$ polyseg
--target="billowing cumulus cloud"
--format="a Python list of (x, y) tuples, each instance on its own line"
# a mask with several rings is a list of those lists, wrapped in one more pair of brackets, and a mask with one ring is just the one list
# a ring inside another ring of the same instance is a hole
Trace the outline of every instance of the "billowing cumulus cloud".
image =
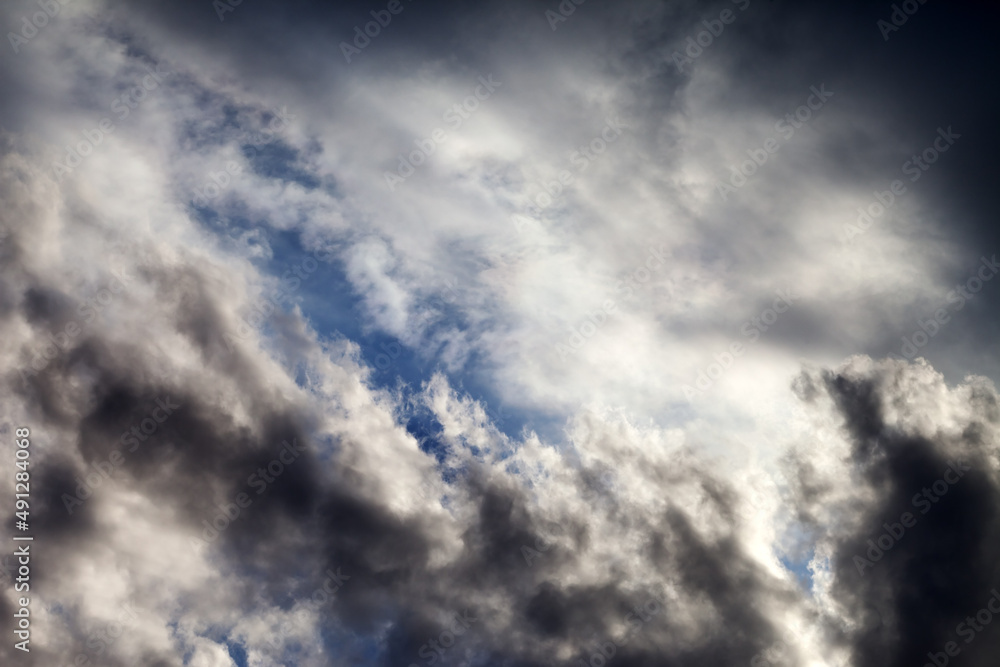
[[(313, 3), (52, 1), (11, 3), (0, 10), (9, 49), (0, 63), (0, 358), (0, 486), (4, 500), (0, 657), (24, 665), (751, 665), (986, 665), (999, 648), (992, 616), (1000, 612), (997, 357), (992, 353), (998, 265), (990, 166), (996, 153), (995, 105), (984, 84), (997, 62), (986, 31), (995, 10), (970, 4), (837, 5), (739, 0), (720, 2)], [(30, 478), (26, 511), (14, 498)]]

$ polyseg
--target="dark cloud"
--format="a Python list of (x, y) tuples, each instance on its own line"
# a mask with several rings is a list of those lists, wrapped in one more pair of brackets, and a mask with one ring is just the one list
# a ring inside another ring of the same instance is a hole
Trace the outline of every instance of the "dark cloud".
[[(832, 399), (849, 439), (852, 455), (842, 470), (858, 499), (844, 509), (858, 518), (850, 530), (840, 532), (831, 526), (816, 526), (832, 534), (832, 597), (852, 613), (853, 627), (839, 632), (856, 665), (910, 665), (928, 662), (927, 653), (941, 653), (948, 642), (956, 642), (961, 651), (963, 664), (989, 665), (1000, 644), (1000, 636), (988, 627), (972, 641), (958, 626), (985, 606), (1000, 578), (998, 547), (1000, 485), (996, 475), (996, 394), (981, 387), (975, 391), (982, 397), (957, 424), (940, 424), (918, 435), (901, 431), (902, 424), (887, 423), (885, 412), (922, 399), (949, 401), (942, 388), (927, 385), (913, 390), (911, 380), (927, 378), (927, 371), (888, 363), (867, 372), (825, 371), (810, 381)], [(839, 484), (810, 489), (808, 459), (798, 461), (801, 485), (794, 501), (805, 509), (832, 502)]]
[[(527, 327), (527, 310), (546, 311), (592, 290), (575, 275), (616, 276), (636, 236), (670, 243), (669, 308), (636, 325), (639, 311), (669, 290), (622, 301), (605, 332), (600, 364), (624, 385), (673, 365), (639, 343), (616, 346), (611, 330), (671, 335), (686, 357), (770, 307), (773, 290), (790, 286), (804, 294), (766, 337), (768, 352), (825, 359), (892, 349), (939, 287), (998, 244), (991, 166), (999, 150), (990, 6), (925, 2), (887, 42), (878, 29), (892, 4), (762, 1), (580, 3), (553, 31), (548, 14), (569, 2), (410, 3), (348, 65), (339, 47), (385, 3), (242, 2), (219, 17), (216, 1), (87, 4), (58, 17), (1, 67), (0, 312), (4, 421), (32, 424), (39, 437), (32, 464), (38, 647), (24, 664), (68, 664), (81, 652), (98, 660), (89, 639), (124, 600), (143, 608), (142, 621), (99, 659), (108, 665), (248, 662), (280, 631), (276, 650), (307, 664), (423, 664), (436, 651), (438, 664), (575, 665), (612, 643), (614, 665), (750, 665), (794, 627), (790, 661), (912, 666), (958, 641), (964, 665), (985, 665), (1000, 649), (1000, 635), (987, 626), (966, 644), (960, 630), (1000, 586), (996, 392), (979, 379), (949, 389), (927, 364), (853, 361), (836, 370), (804, 370), (787, 388), (816, 418), (815, 441), (847, 444), (836, 451), (797, 450), (786, 457), (785, 504), (772, 514), (746, 512), (749, 490), (730, 465), (641, 432), (639, 415), (616, 422), (600, 380), (576, 381), (582, 352), (560, 378), (537, 352), (555, 338)], [(853, 194), (884, 189), (910, 156), (951, 125), (963, 138), (914, 188), (891, 228), (902, 246), (879, 246), (873, 234), (847, 249), (819, 247), (854, 218)], [(547, 212), (537, 239), (474, 226), (515, 209), (551, 164), (569, 165), (574, 148), (598, 135), (608, 109), (625, 117), (627, 135)], [(426, 165), (396, 200), (365, 189), (398, 154), (491, 71), (505, 86), (452, 141), (456, 158)], [(996, 287), (989, 287), (925, 355), (950, 376), (995, 371)], [(701, 197), (734, 155), (761, 145), (776, 123), (824, 83), (836, 95), (730, 202)], [(52, 169), (148, 65), (172, 67), (171, 78), (68, 178), (56, 182)], [(279, 280), (264, 273), (294, 253), (336, 247), (332, 263), (254, 326), (246, 324)], [(515, 398), (521, 434), (513, 438), (453, 387), (480, 386), (492, 396)], [(374, 375), (370, 357), (342, 332), (350, 310), (407, 369)], [(725, 9), (737, 17), (681, 72), (673, 57)], [(724, 401), (678, 419), (691, 441), (712, 441)], [(194, 195), (230, 159), (246, 159), (245, 172), (204, 202)], [(792, 552), (815, 554), (809, 592), (777, 562)], [(81, 312), (123, 266), (134, 276), (90, 319)], [(655, 382), (627, 390), (652, 395), (650, 424), (677, 397)], [(309, 597), (339, 571), (348, 576), (329, 601), (306, 608)], [(735, 421), (765, 423), (753, 383)], [(593, 394), (595, 417), (552, 389), (557, 384)], [(539, 443), (531, 416), (565, 430), (563, 444)], [(266, 140), (278, 104), (298, 118)], [(11, 598), (0, 594), (0, 632), (12, 636)], [(11, 26), (37, 5), (14, 2), (1, 12)], [(435, 187), (444, 174), (464, 188), (449, 200)], [(653, 600), (663, 608), (638, 624), (636, 609)], [(773, 458), (787, 444), (754, 432)], [(475, 618), (462, 634), (449, 630), (456, 613)], [(888, 530), (893, 545), (865, 560)], [(488, 206), (457, 207), (484, 191)], [(927, 249), (912, 261), (898, 247)], [(893, 536), (908, 511), (916, 522)], [(553, 264), (530, 264), (549, 251)]]

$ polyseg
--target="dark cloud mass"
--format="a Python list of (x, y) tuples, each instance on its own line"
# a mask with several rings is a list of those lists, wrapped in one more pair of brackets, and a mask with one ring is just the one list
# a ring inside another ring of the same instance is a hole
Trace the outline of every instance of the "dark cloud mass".
[[(816, 403), (818, 393), (835, 409), (847, 438), (838, 470), (829, 470), (828, 484), (810, 492), (802, 482), (792, 498), (830, 547), (831, 598), (852, 612), (852, 625), (837, 629), (837, 641), (849, 647), (853, 665), (918, 665), (953, 642), (967, 664), (993, 664), (999, 640), (984, 622), (981, 637), (974, 631), (977, 614), (989, 604), (1000, 607), (1000, 600), (994, 601), (998, 576), (998, 457), (996, 444), (997, 396), (991, 385), (975, 382), (949, 392), (930, 368), (888, 361), (876, 366), (859, 359), (845, 368), (802, 377), (797, 386)], [(954, 415), (919, 427), (923, 415), (910, 413), (909, 406), (927, 401)], [(791, 457), (791, 470), (813, 469), (800, 450)], [(831, 479), (838, 474), (846, 477), (851, 488), (845, 491)], [(855, 517), (849, 522), (826, 523), (839, 512)]]
[[(6, 40), (0, 73), (0, 513), (5, 517), (0, 555), (0, 664), (33, 666), (512, 666), (987, 667), (1000, 655), (1000, 418), (995, 315), (1000, 289), (992, 163), (999, 152), (994, 5), (969, 2), (836, 3), (771, 1), (347, 2), (17, 0), (0, 9)], [(20, 527), (15, 483), (30, 480), (27, 526)], [(30, 544), (27, 574), (14, 555)]]

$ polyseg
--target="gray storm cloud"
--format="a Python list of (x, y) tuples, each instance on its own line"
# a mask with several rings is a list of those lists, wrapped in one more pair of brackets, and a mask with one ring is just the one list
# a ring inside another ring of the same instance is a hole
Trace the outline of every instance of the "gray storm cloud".
[[(0, 63), (0, 246), (0, 489), (14, 498), (15, 428), (31, 428), (31, 653), (14, 648), (17, 569), (1, 555), (0, 650), (4, 663), (32, 665), (659, 665), (987, 665), (1000, 640), (991, 623), (998, 586), (998, 468), (994, 286), (985, 282), (909, 361), (887, 359), (996, 248), (989, 174), (998, 135), (981, 83), (996, 64), (981, 8), (925, 4), (885, 40), (878, 24), (892, 8), (773, 2), (484, 3), (316, 6), (312, 3), (109, 2), (6, 5), (0, 16), (18, 38)], [(863, 234), (843, 239), (859, 208), (878, 200), (942, 127), (961, 134)], [(373, 20), (368, 43), (346, 58), (340, 45)], [(13, 544), (14, 505), (3, 501), (4, 541)], [(719, 192), (750, 159), (745, 182)], [(795, 294), (777, 315), (775, 294)]]

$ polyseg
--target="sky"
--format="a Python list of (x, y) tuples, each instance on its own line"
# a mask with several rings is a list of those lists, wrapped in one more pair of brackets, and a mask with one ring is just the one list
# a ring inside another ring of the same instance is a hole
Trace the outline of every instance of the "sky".
[(10, 0), (0, 13), (0, 499), (0, 664), (36, 667), (642, 666), (987, 667), (1000, 648), (1000, 407), (1000, 279), (995, 163), (1000, 152), (996, 4), (971, 0), (819, 3), (812, 0), (536, 0), (320, 2), (301, 0)]

